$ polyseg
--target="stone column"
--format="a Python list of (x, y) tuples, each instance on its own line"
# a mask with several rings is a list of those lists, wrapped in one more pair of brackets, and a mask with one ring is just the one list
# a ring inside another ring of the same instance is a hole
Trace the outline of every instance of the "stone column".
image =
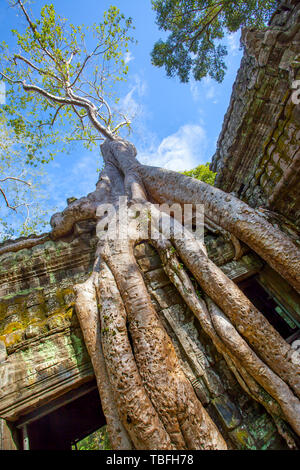
[(7, 423), (4, 419), (0, 418), (0, 450), (18, 450), (17, 440), (16, 433), (12, 428), (12, 426)]

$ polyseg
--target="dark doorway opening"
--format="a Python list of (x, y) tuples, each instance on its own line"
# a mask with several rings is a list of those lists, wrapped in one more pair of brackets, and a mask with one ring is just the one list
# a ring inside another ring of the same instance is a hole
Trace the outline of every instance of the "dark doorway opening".
[(28, 448), (31, 450), (71, 450), (73, 442), (79, 441), (97, 430), (106, 424), (105, 417), (102, 410), (98, 389), (94, 386), (86, 385), (81, 388), (72, 391), (49, 404), (44, 408), (38, 409), (30, 415), (24, 417), (17, 425), (22, 433), (23, 448)]
[(262, 287), (255, 277), (252, 277), (244, 281), (241, 281), (238, 285), (239, 287), (258, 310), (266, 317), (269, 322), (280, 334), (283, 338), (287, 340), (297, 335), (299, 331), (299, 327), (293, 318), (281, 304)]

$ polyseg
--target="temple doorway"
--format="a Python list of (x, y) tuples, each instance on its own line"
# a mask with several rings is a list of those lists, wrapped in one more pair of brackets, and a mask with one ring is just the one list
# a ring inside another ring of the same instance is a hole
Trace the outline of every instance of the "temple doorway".
[(92, 382), (84, 385), (60, 397), (48, 404), (21, 418), (17, 424), (20, 435), (21, 449), (26, 450), (71, 450), (75, 443), (83, 439), (97, 430), (103, 427), (106, 423), (105, 417), (103, 413), (96, 383)]
[(240, 288), (253, 304), (266, 318), (269, 322), (280, 334), (287, 342), (291, 343), (298, 338), (300, 338), (300, 319), (297, 320), (295, 313), (289, 310), (273, 295), (263, 287), (256, 276), (254, 276), (238, 283), (239, 288)]

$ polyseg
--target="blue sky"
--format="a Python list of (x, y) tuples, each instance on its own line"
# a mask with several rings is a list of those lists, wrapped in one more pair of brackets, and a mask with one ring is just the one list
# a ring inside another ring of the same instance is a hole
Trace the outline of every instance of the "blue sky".
[[(167, 78), (163, 68), (157, 68), (151, 65), (150, 55), (154, 42), (162, 36), (155, 23), (155, 15), (151, 8), (151, 0), (51, 0), (60, 16), (68, 18), (72, 23), (88, 25), (102, 19), (103, 12), (111, 5), (117, 6), (126, 17), (131, 16), (135, 27), (134, 35), (139, 43), (131, 47), (128, 79), (120, 102), (129, 113), (135, 112), (136, 117), (132, 124), (132, 132), (130, 139), (137, 147), (139, 160), (143, 163), (178, 170), (190, 169), (200, 164), (211, 160), (222, 125), (223, 119), (229, 103), (232, 87), (240, 62), (242, 53), (239, 47), (239, 32), (226, 38), (228, 50), (227, 64), (228, 68), (224, 82), (220, 85), (210, 79), (205, 79), (201, 82), (180, 83), (178, 78)], [(51, 195), (48, 204), (61, 211), (65, 206), (67, 197), (81, 197), (94, 190), (97, 177), (96, 169), (101, 166), (101, 159), (98, 148), (91, 152), (79, 145), (68, 155), (59, 154), (45, 169), (48, 174), (46, 191)], [(11, 35), (10, 30), (19, 23), (14, 10), (7, 7), (7, 0), (0, 0), (0, 41), (5, 40), (9, 45)], [(33, 10), (37, 12), (46, 2), (42, 0), (36, 0), (33, 5)]]

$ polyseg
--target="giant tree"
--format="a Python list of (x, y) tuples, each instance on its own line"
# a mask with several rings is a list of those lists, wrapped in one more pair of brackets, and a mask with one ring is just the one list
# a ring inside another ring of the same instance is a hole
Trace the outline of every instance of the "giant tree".
[[(118, 78), (125, 66), (122, 55), (128, 44), (130, 21), (125, 21), (116, 8), (110, 8), (101, 24), (94, 26), (95, 43), (90, 53), (86, 50), (83, 29), (69, 25), (56, 14), (52, 6), (45, 6), (39, 20), (32, 20), (22, 1), (18, 0), (18, 5), (28, 24), (25, 34), (16, 32), (21, 53), (7, 53), (8, 66), (0, 73), (19, 97), (41, 107), (40, 122), (51, 127), (57, 119), (67, 120), (66, 131), (90, 142), (102, 139), (101, 151), (104, 163), (95, 191), (72, 203), (62, 212), (52, 216), (50, 237), (54, 240), (70, 234), (76, 222), (89, 219), (96, 219), (98, 240), (93, 271), (87, 281), (75, 286), (77, 313), (94, 369), (113, 449), (227, 449), (221, 433), (194, 392), (192, 385), (182, 368), (172, 342), (157, 315), (133, 253), (133, 246), (146, 239), (153, 245), (161, 257), (166, 273), (249, 395), (262, 404), (274, 418), (281, 432), (283, 421), (287, 421), (296, 433), (300, 433), (300, 383), (298, 370), (291, 358), (291, 348), (237, 287), (208, 257), (204, 243), (190, 230), (181, 228), (183, 221), (170, 216), (165, 209), (170, 204), (204, 205), (206, 225), (217, 227), (233, 239), (238, 257), (240, 241), (248, 245), (285, 278), (296, 290), (300, 291), (299, 251), (287, 236), (269, 223), (261, 214), (236, 198), (208, 184), (175, 172), (139, 164), (135, 146), (117, 134), (129, 122), (125, 119), (116, 124), (117, 114), (111, 110), (106, 94), (108, 79)], [(29, 246), (37, 241), (28, 239), (19, 243), (19, 248)], [(199, 286), (190, 280), (192, 275)]]

